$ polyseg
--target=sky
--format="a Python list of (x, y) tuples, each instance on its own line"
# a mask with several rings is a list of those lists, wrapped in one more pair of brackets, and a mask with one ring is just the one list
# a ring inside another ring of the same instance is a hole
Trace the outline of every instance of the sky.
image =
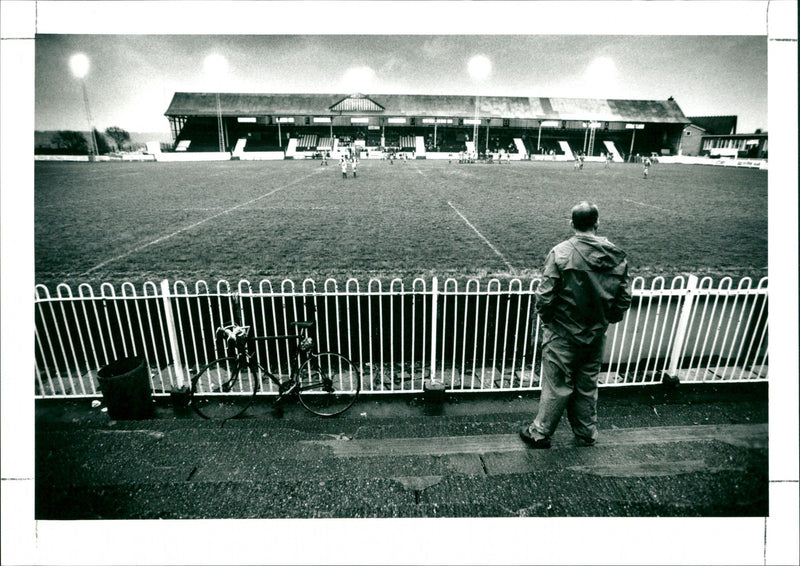
[[(231, 35), (37, 34), (35, 41), (35, 130), (88, 129), (80, 81), (71, 72), (69, 61), (72, 55), (83, 52), (91, 64), (85, 80), (92, 121), (99, 130), (115, 125), (131, 132), (169, 132), (164, 114), (175, 92), (319, 93), (408, 94), (439, 94), (664, 100), (673, 96), (686, 116), (737, 115), (739, 133), (767, 130), (767, 37), (763, 35), (480, 35)], [(488, 75), (482, 78), (470, 72), (470, 60), (478, 54), (489, 60)], [(210, 54), (223, 57), (224, 69), (216, 76), (203, 65)]]

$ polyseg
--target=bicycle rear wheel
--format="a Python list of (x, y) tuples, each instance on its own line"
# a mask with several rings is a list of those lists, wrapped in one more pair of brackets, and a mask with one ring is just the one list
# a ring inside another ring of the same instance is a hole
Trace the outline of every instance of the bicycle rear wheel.
[(241, 366), (236, 357), (228, 357), (215, 360), (199, 369), (192, 379), (191, 396), (191, 406), (199, 416), (211, 420), (226, 420), (238, 417), (245, 412), (252, 403), (258, 388), (257, 376), (246, 366)]
[(354, 404), (360, 391), (361, 377), (359, 371), (349, 359), (337, 353), (326, 352), (314, 355), (302, 365), (297, 376), (299, 385), (298, 392), (299, 401), (309, 411), (319, 416), (330, 417), (343, 413)]

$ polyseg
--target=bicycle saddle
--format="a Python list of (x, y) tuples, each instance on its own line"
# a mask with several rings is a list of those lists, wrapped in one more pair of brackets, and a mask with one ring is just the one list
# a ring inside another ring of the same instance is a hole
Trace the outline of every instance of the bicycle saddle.
[(294, 321), (296, 322), (291, 322), (290, 325), (305, 329), (312, 327), (315, 323), (314, 321)]

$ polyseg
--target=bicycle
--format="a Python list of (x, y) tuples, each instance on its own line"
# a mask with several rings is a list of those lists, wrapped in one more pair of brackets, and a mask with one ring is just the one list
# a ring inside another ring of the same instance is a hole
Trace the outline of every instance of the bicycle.
[[(234, 354), (216, 359), (200, 367), (191, 379), (190, 404), (196, 413), (204, 419), (226, 421), (240, 416), (251, 406), (259, 389), (259, 374), (266, 376), (278, 387), (278, 396), (273, 402), (274, 407), (287, 398), (296, 398), (307, 411), (319, 416), (333, 417), (346, 411), (356, 402), (360, 391), (361, 377), (355, 365), (343, 355), (333, 352), (314, 352), (315, 342), (309, 331), (314, 325), (314, 321), (298, 321), (289, 323), (298, 329), (299, 334), (268, 336), (250, 336), (251, 327), (232, 324), (218, 328), (215, 335), (223, 338), (227, 353), (229, 348), (233, 348)], [(262, 365), (255, 356), (255, 344), (260, 341), (287, 341), (289, 345), (289, 377), (283, 380)]]

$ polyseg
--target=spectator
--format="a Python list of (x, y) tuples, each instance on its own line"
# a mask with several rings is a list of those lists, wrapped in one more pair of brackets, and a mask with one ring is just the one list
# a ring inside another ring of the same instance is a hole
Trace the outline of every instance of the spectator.
[(602, 360), (606, 331), (609, 324), (621, 321), (631, 302), (628, 284), (628, 266), (625, 253), (605, 238), (597, 236), (599, 212), (596, 206), (584, 201), (573, 207), (571, 225), (575, 232), (574, 236), (554, 247), (546, 257), (542, 280), (536, 291), (536, 309), (543, 323), (541, 375), (542, 391), (537, 415), (533, 423), (519, 431), (521, 438), (535, 449), (550, 448), (552, 436), (565, 409), (573, 432), (579, 445), (588, 446), (595, 444), (598, 436), (597, 423), (597, 382)]

